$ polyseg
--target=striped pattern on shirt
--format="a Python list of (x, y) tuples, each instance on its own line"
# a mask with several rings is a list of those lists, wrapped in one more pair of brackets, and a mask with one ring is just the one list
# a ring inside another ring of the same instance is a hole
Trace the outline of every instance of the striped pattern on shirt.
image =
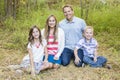
[(48, 54), (55, 55), (57, 54), (58, 50), (58, 41), (53, 42), (54, 40), (54, 36), (53, 35), (49, 35), (49, 37), (47, 45)]

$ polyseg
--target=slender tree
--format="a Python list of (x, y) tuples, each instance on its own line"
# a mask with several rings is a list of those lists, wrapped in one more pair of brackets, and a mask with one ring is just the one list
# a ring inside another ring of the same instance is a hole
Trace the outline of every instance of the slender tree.
[(16, 8), (18, 1), (19, 0), (4, 0), (4, 4), (5, 16), (8, 17), (13, 16), (11, 17), (16, 18), (16, 14), (17, 6)]

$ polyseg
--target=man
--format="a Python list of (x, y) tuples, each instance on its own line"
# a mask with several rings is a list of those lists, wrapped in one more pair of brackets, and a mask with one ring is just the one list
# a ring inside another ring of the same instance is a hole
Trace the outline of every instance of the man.
[(83, 60), (83, 52), (80, 48), (78, 51), (78, 56), (74, 56), (74, 50), (75, 46), (77, 43), (82, 37), (82, 32), (83, 32), (86, 25), (85, 21), (84, 20), (74, 16), (74, 12), (72, 7), (70, 6), (72, 5), (66, 5), (63, 7), (63, 11), (64, 15), (66, 18), (62, 20), (59, 24), (60, 27), (64, 30), (65, 34), (65, 47), (61, 56), (62, 60), (62, 65), (65, 66), (69, 64), (71, 59), (79, 58), (79, 63), (75, 63), (76, 66), (78, 67), (82, 66)]

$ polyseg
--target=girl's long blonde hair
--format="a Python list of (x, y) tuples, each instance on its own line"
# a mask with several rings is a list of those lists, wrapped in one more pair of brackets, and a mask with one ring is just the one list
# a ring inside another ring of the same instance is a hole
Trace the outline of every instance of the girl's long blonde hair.
[(47, 19), (46, 22), (44, 34), (44, 36), (47, 41), (48, 42), (50, 31), (50, 26), (47, 24), (49, 24), (49, 20), (52, 16), (55, 20), (55, 23), (53, 35), (54, 37), (54, 41), (52, 42), (55, 42), (57, 40), (58, 36), (58, 29), (57, 20), (55, 16), (54, 15), (50, 15)]

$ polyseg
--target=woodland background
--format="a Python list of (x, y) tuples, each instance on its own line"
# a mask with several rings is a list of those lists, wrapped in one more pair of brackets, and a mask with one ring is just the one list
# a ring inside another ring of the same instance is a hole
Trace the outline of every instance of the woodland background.
[[(0, 79), (3, 80), (55, 80), (119, 80), (120, 78), (120, 26), (120, 0), (0, 0)], [(26, 73), (22, 75), (17, 75), (16, 76), (15, 71), (5, 68), (9, 65), (14, 64), (20, 64), (20, 63), (22, 59), (27, 53), (26, 47), (28, 37), (28, 33), (31, 26), (36, 25), (38, 25), (40, 29), (44, 28), (46, 19), (50, 14), (54, 14), (57, 17), (58, 21), (62, 20), (64, 17), (62, 10), (62, 6), (66, 5), (64, 4), (69, 4), (73, 5), (74, 10), (76, 16), (85, 19), (86, 22), (88, 26), (89, 25), (93, 26), (95, 30), (94, 37), (98, 40), (99, 44), (99, 55), (105, 56), (108, 60), (108, 64), (112, 65), (112, 69), (100, 68), (91, 68), (87, 66), (83, 68), (76, 68), (73, 63), (73, 61), (72, 60), (70, 65), (66, 67), (61, 66), (60, 69), (56, 70), (47, 70), (42, 72), (34, 78), (32, 78), (30, 74)]]

